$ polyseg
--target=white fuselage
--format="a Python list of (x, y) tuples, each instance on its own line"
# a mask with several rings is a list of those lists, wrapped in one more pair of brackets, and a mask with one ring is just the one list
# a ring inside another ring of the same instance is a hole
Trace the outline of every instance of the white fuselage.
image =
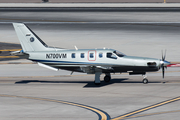
[[(155, 71), (159, 70), (160, 66), (160, 61), (159, 59), (147, 58), (139, 57), (127, 56), (125, 55), (119, 56), (113, 52), (116, 50), (110, 49), (82, 49), (78, 50), (56, 49), (56, 51), (49, 51), (43, 52), (45, 51), (39, 52), (28, 52), (29, 56), (29, 59), (38, 62), (57, 68), (65, 69), (66, 68), (71, 67), (72, 71), (85, 72), (78, 69), (77, 68), (77, 67), (84, 68), (82, 67), (97, 66), (95, 67), (105, 70), (103, 71), (109, 70), (111, 67), (113, 71), (110, 72), (126, 72), (130, 71), (134, 72), (139, 71)], [(150, 66), (146, 63), (157, 63), (153, 66)]]

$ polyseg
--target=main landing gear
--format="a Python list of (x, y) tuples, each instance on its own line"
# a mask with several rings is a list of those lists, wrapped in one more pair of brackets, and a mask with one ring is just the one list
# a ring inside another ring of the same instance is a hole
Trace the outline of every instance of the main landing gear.
[(147, 76), (143, 75), (144, 78), (142, 82), (145, 84), (148, 84), (148, 81)]
[[(102, 72), (95, 72), (95, 79), (94, 84), (99, 85), (100, 85), (101, 81), (100, 80), (100, 74), (101, 76)], [(109, 73), (105, 73), (104, 81), (107, 82), (109, 82), (111, 79), (111, 74)]]
[(100, 74), (101, 76), (102, 72), (95, 72), (95, 79), (94, 84), (96, 85), (100, 85), (101, 81), (100, 80)]
[(107, 82), (109, 82), (111, 80), (111, 76), (110, 73), (105, 73), (104, 81)]

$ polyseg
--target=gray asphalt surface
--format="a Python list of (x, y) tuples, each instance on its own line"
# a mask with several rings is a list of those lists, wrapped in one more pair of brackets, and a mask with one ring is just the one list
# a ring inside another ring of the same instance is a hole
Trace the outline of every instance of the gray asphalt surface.
[[(112, 75), (112, 80), (110, 83), (106, 83), (102, 82), (101, 86), (95, 86), (93, 82), (94, 75), (75, 74), (72, 76), (62, 76), (68, 72), (64, 71), (60, 71), (58, 75), (52, 71), (42, 68), (36, 65), (14, 65), (1, 65), (1, 68), (3, 68), (3, 72), (0, 70), (3, 74), (6, 70), (10, 74), (14, 75), (16, 72), (16, 76), (11, 76), (5, 77), (6, 75), (0, 77), (0, 88), (1, 92), (0, 97), (1, 102), (0, 105), (1, 106), (0, 113), (1, 118), (6, 120), (15, 119), (25, 120), (34, 119), (50, 119), (54, 120), (58, 119), (62, 120), (66, 119), (69, 120), (78, 119), (99, 120), (97, 114), (89, 110), (75, 106), (68, 105), (56, 102), (62, 100), (77, 103), (94, 107), (106, 112), (112, 118), (149, 106), (168, 100), (175, 98), (179, 96), (179, 84), (180, 86), (179, 78), (179, 73), (173, 72), (173, 68), (168, 70), (167, 75), (164, 80), (160, 77), (161, 73), (151, 73), (149, 76), (150, 83), (146, 85), (141, 83), (142, 77), (140, 76), (116, 75)], [(179, 120), (179, 114), (180, 110), (178, 106), (180, 102), (176, 101), (174, 102), (169, 102), (165, 105), (159, 105), (155, 108), (135, 114), (133, 119), (145, 119), (149, 120), (154, 119), (163, 119), (165, 120), (171, 118), (175, 120)], [(8, 97), (2, 97), (2, 95), (15, 95)], [(103, 80), (103, 74), (100, 79)], [(29, 97), (33, 97), (35, 99), (27, 98)], [(139, 117), (135, 115), (143, 115)], [(173, 76), (174, 73), (178, 76)], [(48, 100), (55, 100), (54, 102)], [(42, 98), (38, 100), (36, 98)], [(47, 100), (40, 100), (45, 99)]]
[(180, 12), (36, 12), (36, 14), (33, 13), (35, 12), (0, 12), (0, 22), (141, 22), (166, 22), (180, 22)]
[[(150, 83), (146, 85), (141, 83), (143, 76), (130, 76), (126, 74), (118, 74), (112, 75), (112, 81), (109, 83), (102, 82), (101, 86), (95, 86), (93, 82), (95, 76), (75, 73), (71, 76), (69, 71), (63, 71), (55, 72), (42, 68), (35, 64), (2, 64), (5, 62), (1, 60), (0, 69), (0, 118), (4, 120), (20, 119), (25, 120), (38, 119), (65, 120), (72, 120), (76, 119), (83, 120), (94, 120), (99, 119), (98, 115), (94, 112), (85, 108), (66, 104), (62, 104), (60, 100), (82, 104), (97, 108), (107, 113), (112, 119), (122, 115), (132, 114), (134, 120), (144, 120), (161, 119), (166, 120), (170, 119), (179, 120), (180, 88), (180, 79), (179, 68), (168, 68), (164, 79), (162, 79), (161, 71), (154, 73), (147, 73)], [(10, 22), (26, 22), (29, 27), (48, 45), (73, 49), (75, 44), (79, 48), (102, 48), (104, 47), (116, 49), (128, 55), (137, 56), (143, 56), (157, 58), (161, 59), (161, 50), (167, 49), (167, 53), (166, 60), (175, 62), (176, 61), (180, 61), (179, 54), (180, 23), (179, 12), (99, 12), (51, 12), (47, 13), (39, 12), (35, 14), (32, 12), (10, 12), (2, 13), (1, 11), (0, 28), (0, 42), (15, 43), (20, 43)], [(147, 106), (147, 110), (143, 110), (139, 113), (138, 110)], [(24, 62), (26, 60), (17, 60), (14, 62)], [(162, 102), (171, 99), (173, 101)], [(154, 103), (158, 106), (153, 107)], [(103, 80), (103, 74), (100, 79)], [(130, 113), (135, 110), (134, 114)], [(48, 24), (43, 22), (50, 22)], [(128, 22), (126, 24), (122, 22)]]

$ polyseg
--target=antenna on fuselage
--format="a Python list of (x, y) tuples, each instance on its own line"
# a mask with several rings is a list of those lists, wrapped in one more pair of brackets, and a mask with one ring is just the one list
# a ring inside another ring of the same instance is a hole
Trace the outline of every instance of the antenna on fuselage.
[(75, 72), (73, 70), (70, 75), (71, 75)]
[(79, 49), (75, 46), (74, 46), (77, 51)]

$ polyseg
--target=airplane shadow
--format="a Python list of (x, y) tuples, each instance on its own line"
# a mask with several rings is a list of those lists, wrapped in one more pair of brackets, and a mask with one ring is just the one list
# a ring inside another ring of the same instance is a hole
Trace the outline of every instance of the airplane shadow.
[[(109, 85), (116, 83), (142, 83), (142, 81), (125, 81), (130, 79), (128, 78), (121, 78), (119, 79), (113, 79), (109, 82), (107, 82), (101, 81), (101, 84), (100, 85), (96, 85), (95, 86), (94, 81), (50, 81), (36, 80), (23, 80), (15, 82), (15, 84), (21, 84), (36, 83), (88, 83), (82, 88), (94, 88), (101, 87)], [(148, 82), (151, 83), (161, 83), (157, 81), (152, 81), (154, 82)]]
[[(116, 83), (122, 83), (120, 84), (127, 83), (142, 83), (143, 85), (142, 81), (135, 81), (131, 80), (128, 78), (114, 78), (116, 79), (111, 79), (111, 81), (109, 82), (101, 81), (101, 84), (99, 85), (95, 85), (94, 82), (89, 82), (83, 87), (101, 87), (109, 85)], [(159, 81), (149, 81), (149, 83), (162, 83)]]
[(90, 87), (88, 88), (93, 87), (101, 87), (109, 85), (116, 83), (121, 83), (123, 81), (128, 80), (128, 78), (122, 78), (120, 79), (111, 79), (111, 81), (109, 82), (101, 81), (101, 84), (97, 85), (94, 84), (94, 80), (93, 82), (89, 82), (83, 87), (85, 88)]

